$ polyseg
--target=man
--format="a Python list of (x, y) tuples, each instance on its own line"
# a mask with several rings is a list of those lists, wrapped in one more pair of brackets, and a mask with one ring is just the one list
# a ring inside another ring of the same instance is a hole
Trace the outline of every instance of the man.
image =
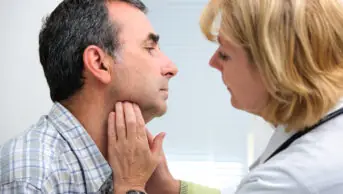
[(109, 113), (114, 110), (117, 102), (128, 101), (136, 103), (141, 110), (146, 123), (155, 117), (163, 115), (166, 111), (166, 100), (168, 96), (168, 82), (177, 72), (175, 65), (161, 51), (158, 46), (159, 37), (154, 31), (145, 14), (147, 10), (144, 4), (138, 0), (63, 0), (46, 20), (39, 35), (39, 47), (40, 59), (50, 90), (50, 95), (54, 104), (49, 114), (43, 117), (26, 132), (4, 144), (0, 149), (0, 193), (108, 193), (113, 192), (112, 171), (107, 161), (107, 121)]

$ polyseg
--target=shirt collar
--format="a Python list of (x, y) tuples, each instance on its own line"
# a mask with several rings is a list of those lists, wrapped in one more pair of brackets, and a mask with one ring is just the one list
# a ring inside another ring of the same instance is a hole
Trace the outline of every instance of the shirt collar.
[(111, 176), (112, 170), (108, 163), (103, 156), (93, 140), (84, 128), (74, 116), (64, 106), (59, 103), (55, 103), (52, 108), (48, 116), (52, 121), (55, 125), (56, 129), (61, 135), (65, 140), (78, 159), (84, 173), (87, 188), (87, 192), (97, 192), (101, 187)]
[[(260, 164), (264, 163), (264, 162), (269, 156), (273, 154), (274, 151), (292, 136), (297, 132), (295, 131), (287, 132), (285, 131), (286, 127), (285, 125), (280, 125), (276, 127), (275, 126), (275, 130), (268, 143), (265, 150), (257, 160), (251, 165), (249, 169), (251, 170), (258, 166)], [(329, 111), (328, 112), (325, 116), (337, 110), (342, 107), (343, 107), (343, 98), (341, 98), (335, 107)]]

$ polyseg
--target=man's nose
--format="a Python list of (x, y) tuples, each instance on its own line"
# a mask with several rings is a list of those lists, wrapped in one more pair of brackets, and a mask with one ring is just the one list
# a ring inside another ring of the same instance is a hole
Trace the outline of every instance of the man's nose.
[(167, 63), (166, 65), (162, 67), (162, 74), (167, 77), (170, 78), (174, 77), (178, 72), (178, 69), (176, 65), (168, 58), (167, 59)]

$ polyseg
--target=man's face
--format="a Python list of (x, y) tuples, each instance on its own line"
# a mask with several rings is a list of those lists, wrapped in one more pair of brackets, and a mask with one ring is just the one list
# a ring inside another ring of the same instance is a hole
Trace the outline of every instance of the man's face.
[(160, 116), (164, 114), (167, 108), (166, 101), (168, 97), (168, 82), (178, 71), (176, 67), (168, 57), (159, 49), (158, 42), (159, 37), (155, 32), (146, 15), (138, 9), (121, 2), (113, 2), (108, 5), (110, 17), (120, 25), (119, 39), (121, 46), (118, 56), (114, 63), (112, 85), (113, 93), (117, 100), (122, 101), (130, 101), (138, 104), (140, 107), (146, 120), (149, 120), (156, 116)]

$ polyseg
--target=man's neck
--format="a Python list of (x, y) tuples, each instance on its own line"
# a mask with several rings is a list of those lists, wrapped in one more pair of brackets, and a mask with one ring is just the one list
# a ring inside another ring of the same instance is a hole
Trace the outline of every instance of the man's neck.
[[(72, 98), (60, 103), (71, 112), (75, 118), (79, 119), (78, 120), (88, 133), (93, 140), (100, 151), (107, 161), (107, 143), (108, 139), (107, 134), (108, 117), (110, 112), (115, 110), (115, 99), (108, 97), (107, 98), (103, 95), (99, 94), (100, 92), (93, 91), (92, 93), (98, 95), (89, 95), (89, 96), (80, 93), (73, 96)], [(150, 121), (155, 115), (148, 111), (142, 111), (143, 116), (146, 123)]]
[(96, 96), (91, 96), (87, 97), (86, 95), (75, 95), (70, 99), (61, 103), (64, 107), (68, 109), (78, 120), (81, 124), (86, 130), (95, 143), (98, 148), (107, 161), (107, 125), (108, 117), (109, 113), (113, 110), (114, 105), (108, 104), (100, 95)]

